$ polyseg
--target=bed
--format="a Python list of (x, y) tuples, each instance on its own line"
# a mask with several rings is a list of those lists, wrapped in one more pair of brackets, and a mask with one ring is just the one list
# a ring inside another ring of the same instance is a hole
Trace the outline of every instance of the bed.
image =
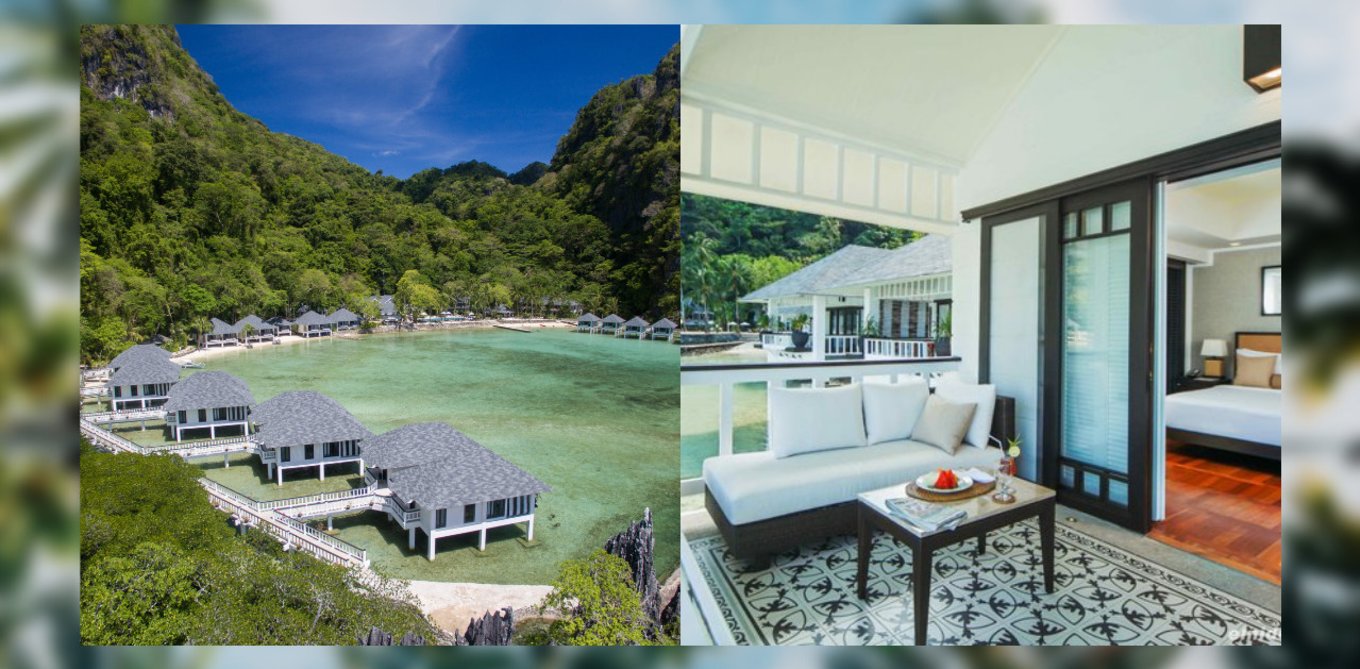
[[(1280, 461), (1282, 424), (1282, 389), (1226, 384), (1205, 389), (1171, 394), (1166, 397), (1164, 414), (1168, 438), (1201, 446)], [(1282, 352), (1281, 334), (1277, 333), (1239, 332), (1235, 337), (1234, 355), (1238, 348), (1277, 354)]]

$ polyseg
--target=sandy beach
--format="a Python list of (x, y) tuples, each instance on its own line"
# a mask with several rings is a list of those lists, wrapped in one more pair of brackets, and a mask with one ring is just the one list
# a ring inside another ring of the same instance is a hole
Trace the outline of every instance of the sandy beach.
[(173, 357), (177, 361), (182, 362), (189, 361), (200, 362), (211, 358), (229, 354), (239, 354), (259, 348), (269, 348), (275, 346), (287, 346), (310, 343), (321, 343), (331, 338), (348, 339), (401, 333), (448, 330), (471, 329), (489, 329), (499, 325), (521, 327), (529, 329), (544, 328), (574, 328), (576, 324), (552, 319), (504, 319), (500, 320), (483, 320), (436, 324), (416, 324), (413, 329), (398, 330), (395, 326), (381, 326), (369, 332), (361, 333), (356, 330), (343, 331), (328, 337), (307, 338), (293, 335), (278, 337), (275, 344), (268, 341), (251, 343), (254, 348), (248, 349), (245, 345), (196, 349)]
[(422, 612), (429, 616), (440, 628), (449, 633), (461, 633), (465, 631), (471, 619), (481, 617), (484, 613), (500, 610), (508, 605), (516, 610), (537, 605), (553, 589), (549, 585), (507, 585), (439, 582), (414, 580), (408, 582), (411, 593), (419, 600)]

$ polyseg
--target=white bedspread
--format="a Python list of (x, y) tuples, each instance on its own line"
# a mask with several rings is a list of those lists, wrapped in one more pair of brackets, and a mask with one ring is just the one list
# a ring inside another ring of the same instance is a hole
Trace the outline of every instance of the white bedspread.
[(1282, 421), (1281, 417), (1282, 391), (1264, 388), (1228, 385), (1221, 385), (1205, 389), (1167, 395), (1164, 414), (1167, 427), (1227, 437), (1277, 446), (1281, 446)]

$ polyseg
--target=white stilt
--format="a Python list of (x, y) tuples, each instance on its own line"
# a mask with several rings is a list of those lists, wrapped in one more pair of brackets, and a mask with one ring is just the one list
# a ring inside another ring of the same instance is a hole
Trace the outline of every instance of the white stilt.
[(282, 473), (283, 469), (280, 465), (276, 468), (277, 476), (277, 485), (281, 487), (282, 481)]
[(528, 526), (527, 537), (529, 541), (533, 541), (534, 535), (534, 518), (535, 517), (531, 516), (528, 521)]
[(215, 429), (216, 425), (210, 425), (210, 439), (216, 439), (215, 433)]
[(427, 559), (431, 561), (434, 559), (435, 553), (435, 539), (433, 535), (428, 535), (428, 550)]
[(487, 532), (486, 528), (482, 528), (479, 533), (479, 550), (485, 551), (485, 549)]
[(327, 531), (333, 531), (333, 516), (327, 515)]
[(228, 468), (230, 467), (229, 460), (229, 453), (225, 452), (223, 453), (224, 463), (224, 468)]
[(414, 525), (408, 528), (408, 548), (414, 551), (415, 545), (416, 529)]
[(325, 481), (325, 463), (321, 463), (319, 466), (320, 480)]
[(267, 467), (267, 478), (273, 479), (274, 475), (274, 465), (271, 463), (266, 465)]

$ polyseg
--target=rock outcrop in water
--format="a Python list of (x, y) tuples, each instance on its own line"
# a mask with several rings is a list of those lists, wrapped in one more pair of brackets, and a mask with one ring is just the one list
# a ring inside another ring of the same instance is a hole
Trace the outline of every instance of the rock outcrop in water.
[(368, 633), (358, 638), (359, 645), (366, 646), (391, 646), (395, 645), (408, 646), (421, 646), (425, 645), (424, 639), (409, 632), (404, 635), (399, 642), (394, 643), (394, 636), (376, 627), (372, 627)]
[(659, 621), (662, 607), (659, 595), (659, 590), (653, 564), (654, 558), (654, 547), (653, 524), (650, 508), (646, 508), (642, 521), (634, 522), (629, 528), (606, 541), (604, 547), (605, 551), (622, 559), (628, 564), (644, 610), (650, 620)]
[(472, 619), (464, 633), (455, 635), (455, 645), (468, 646), (510, 646), (514, 628), (514, 613), (512, 607), (505, 607), (498, 611), (485, 613), (480, 619)]

